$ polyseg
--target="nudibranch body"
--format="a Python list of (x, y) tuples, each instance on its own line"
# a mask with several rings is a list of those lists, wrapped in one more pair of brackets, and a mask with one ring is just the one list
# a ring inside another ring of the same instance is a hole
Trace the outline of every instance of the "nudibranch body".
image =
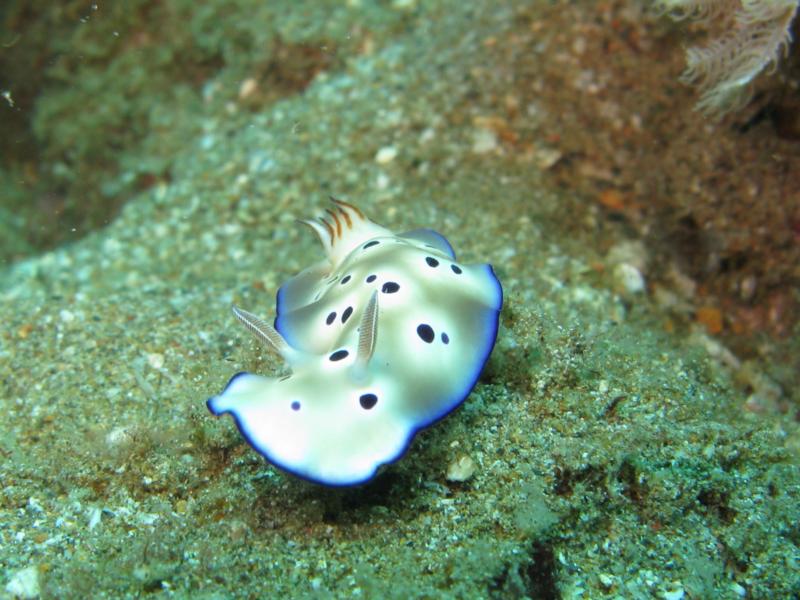
[(360, 484), (372, 478), (380, 466), (395, 461), (405, 452), (416, 432), (436, 421), (460, 405), (472, 389), (495, 343), (503, 291), (490, 265), (465, 265), (458, 262), (447, 239), (432, 230), (421, 229), (397, 235), (367, 219), (357, 207), (336, 199), (324, 218), (303, 221), (314, 229), (326, 250), (326, 259), (297, 274), (279, 289), (274, 327), (242, 309), (233, 308), (238, 319), (288, 364), (292, 374), (278, 379), (241, 372), (233, 377), (220, 395), (208, 399), (208, 409), (215, 415), (230, 413), (246, 440), (273, 464), (300, 477), (323, 484), (339, 486)]

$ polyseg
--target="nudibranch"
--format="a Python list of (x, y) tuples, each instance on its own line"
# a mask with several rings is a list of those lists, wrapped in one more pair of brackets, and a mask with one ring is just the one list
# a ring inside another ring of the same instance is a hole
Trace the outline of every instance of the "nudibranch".
[(326, 251), (327, 258), (295, 275), (278, 290), (275, 324), (271, 325), (247, 311), (234, 307), (234, 315), (263, 343), (286, 362), (292, 374), (281, 377), (267, 377), (243, 372), (233, 376), (221, 394), (207, 400), (212, 415), (230, 413), (249, 444), (275, 466), (313, 482), (334, 486), (356, 485), (371, 480), (382, 465), (394, 462), (404, 454), (415, 434), (457, 408), (471, 392), (496, 340), (503, 290), (490, 264), (466, 265), (458, 262), (447, 239), (431, 229), (419, 229), (397, 235), (368, 219), (356, 206), (334, 199), (325, 217), (302, 221), (315, 231)]

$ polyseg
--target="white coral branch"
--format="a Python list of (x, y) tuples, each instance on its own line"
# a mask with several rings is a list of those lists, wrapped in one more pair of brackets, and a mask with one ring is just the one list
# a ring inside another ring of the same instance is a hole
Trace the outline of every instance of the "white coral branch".
[(656, 6), (677, 18), (690, 16), (707, 20), (721, 20), (727, 30), (722, 36), (703, 47), (695, 47), (687, 49), (687, 68), (680, 79), (696, 85), (701, 89), (701, 97), (696, 107), (703, 112), (721, 114), (740, 107), (749, 97), (749, 83), (768, 66), (775, 67), (780, 56), (785, 53), (791, 41), (790, 27), (798, 9), (798, 0), (657, 0)]

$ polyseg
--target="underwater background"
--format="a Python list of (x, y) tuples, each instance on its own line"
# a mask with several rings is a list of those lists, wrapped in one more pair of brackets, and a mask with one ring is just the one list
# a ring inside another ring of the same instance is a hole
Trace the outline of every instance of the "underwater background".
[[(738, 105), (711, 113), (694, 110), (702, 91), (681, 82), (686, 47), (713, 45), (726, 23), (671, 19), (644, 1), (283, 0), (59, 2), (9, 0), (0, 9), (0, 409), (0, 598), (778, 598), (800, 598), (800, 337), (800, 99), (797, 43), (752, 83)], [(363, 487), (335, 489), (307, 483), (273, 468), (244, 442), (230, 419), (213, 419), (204, 404), (238, 370), (273, 374), (276, 361), (234, 322), (229, 309), (235, 302), (268, 319), (280, 284), (324, 255), (315, 237), (294, 220), (320, 214), (330, 194), (352, 203), (393, 232), (428, 226), (447, 236), (466, 263), (491, 262), (506, 296), (497, 343), (476, 388), (456, 412), (418, 435), (406, 456)]]

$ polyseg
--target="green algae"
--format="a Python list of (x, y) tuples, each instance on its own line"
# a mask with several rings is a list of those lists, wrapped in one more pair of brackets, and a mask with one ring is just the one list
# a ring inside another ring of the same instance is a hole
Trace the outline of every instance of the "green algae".
[[(375, 21), (407, 25), (383, 30), (380, 47), (352, 56), (293, 95), (254, 108), (229, 89), (248, 69), (224, 66), (211, 79), (228, 82), (210, 104), (187, 92), (185, 126), (175, 127), (168, 140), (170, 175), (136, 196), (107, 228), (74, 244), (19, 263), (0, 275), (0, 377), (2, 381), (0, 561), (3, 587), (28, 565), (37, 568), (42, 597), (272, 597), (459, 598), (661, 597), (682, 592), (688, 597), (787, 597), (798, 592), (796, 509), (800, 485), (792, 444), (799, 432), (790, 419), (744, 413), (746, 393), (698, 335), (684, 338), (663, 331), (663, 314), (644, 297), (624, 298), (590, 265), (602, 259), (575, 229), (576, 200), (546, 189), (535, 166), (508, 152), (475, 153), (473, 117), (495, 111), (493, 92), (505, 93), (511, 77), (480, 42), (515, 32), (512, 9), (444, 2), (425, 6), (376, 9)], [(356, 203), (377, 221), (396, 230), (430, 225), (448, 236), (464, 260), (494, 263), (507, 295), (497, 347), (477, 388), (459, 411), (419, 436), (406, 457), (362, 488), (335, 490), (304, 483), (273, 469), (244, 444), (230, 421), (211, 419), (203, 404), (239, 369), (270, 372), (272, 360), (235, 326), (228, 307), (235, 301), (269, 317), (279, 283), (321, 255), (314, 238), (292, 221), (317, 211), (330, 191)], [(293, 41), (291, 32), (314, 31), (313, 39), (336, 39), (362, 22), (361, 10), (338, 7), (337, 17), (322, 24), (321, 12), (271, 8), (271, 26)], [(226, 65), (240, 61), (238, 42), (221, 33), (242, 17), (212, 4), (195, 18), (207, 25), (208, 47), (225, 47)], [(447, 465), (463, 453), (472, 457), (479, 470), (464, 484), (445, 481)], [(147, 133), (119, 162), (130, 164), (165, 137)], [(389, 144), (399, 149), (396, 160), (380, 165), (373, 157)]]

